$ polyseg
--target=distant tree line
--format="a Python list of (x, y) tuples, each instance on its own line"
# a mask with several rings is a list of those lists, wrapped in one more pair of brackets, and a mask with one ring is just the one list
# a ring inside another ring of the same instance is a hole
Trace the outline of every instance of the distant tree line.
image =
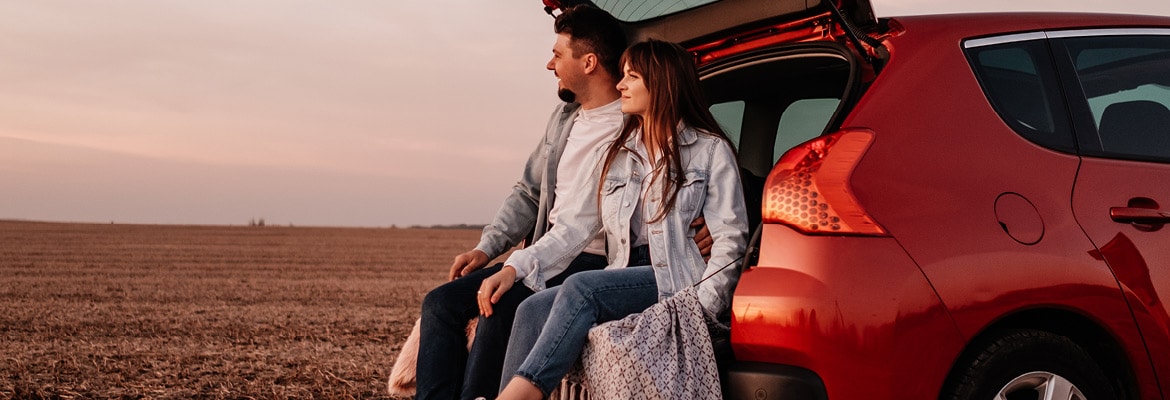
[[(440, 229), (463, 230), (471, 229), (478, 230), (482, 230), (487, 224), (437, 224), (435, 225), (410, 225), (405, 229)], [(262, 227), (266, 226), (266, 222), (264, 218), (253, 218), (248, 221), (248, 226), (253, 227)], [(400, 227), (396, 225), (391, 225), (390, 229), (399, 229)], [(288, 226), (292, 227), (293, 223), (289, 223)]]
[(457, 229), (462, 230), (469, 229), (482, 230), (486, 224), (451, 224), (443, 225), (431, 225), (427, 226), (419, 225), (412, 225), (408, 228), (413, 229)]

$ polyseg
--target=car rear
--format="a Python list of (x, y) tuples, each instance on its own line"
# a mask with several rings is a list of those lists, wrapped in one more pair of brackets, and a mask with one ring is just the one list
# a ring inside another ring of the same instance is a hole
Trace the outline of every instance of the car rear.
[[(733, 303), (733, 347), (739, 364), (732, 369), (729, 385), (733, 398), (934, 398), (959, 391), (970, 363), (1006, 332), (1029, 331), (1051, 333), (1083, 349), (1110, 380), (1106, 392), (1137, 398), (1161, 398), (1158, 380), (1126, 299), (1110, 266), (1092, 255), (1096, 245), (1086, 237), (1070, 206), (1081, 162), (1071, 128), (1050, 115), (1005, 115), (983, 94), (986, 85), (995, 85), (1005, 102), (1051, 101), (1047, 109), (1059, 110), (1063, 103), (1060, 83), (1055, 94), (1035, 94), (1041, 87), (987, 71), (977, 77), (972, 65), (1001, 55), (964, 48), (966, 40), (1022, 32), (1073, 27), (1166, 24), (1166, 19), (1103, 15), (1001, 14), (997, 15), (907, 17), (884, 21), (880, 34), (889, 56), (872, 82), (864, 82), (856, 100), (844, 99), (841, 122), (829, 121), (823, 135), (793, 148), (779, 159), (763, 190), (763, 223), (759, 262), (744, 272)], [(1034, 136), (1022, 136), (1014, 124), (1034, 129)], [(1054, 65), (1039, 63), (1030, 68), (1054, 70)]]
[[(652, 37), (680, 42), (694, 52), (713, 114), (736, 144), (747, 201), (756, 230), (758, 256), (747, 263), (732, 303), (732, 345), (735, 361), (724, 366), (729, 399), (828, 399), (983, 398), (1065, 394), (1075, 398), (1162, 398), (1170, 383), (1165, 351), (1168, 346), (1165, 309), (1156, 295), (1168, 270), (1160, 257), (1151, 258), (1157, 265), (1121, 261), (1107, 231), (1089, 233), (1074, 209), (1100, 196), (1077, 189), (1086, 185), (1085, 167), (1099, 162), (1085, 157), (1087, 130), (1068, 101), (1082, 89), (1063, 74), (1044, 32), (1080, 29), (1169, 27), (1170, 19), (1136, 16), (1037, 13), (930, 16), (874, 19), (868, 1), (814, 2), (728, 0), (686, 3), (691, 9), (654, 7), (665, 2), (635, 1), (600, 3), (624, 21), (632, 39)], [(1105, 217), (1099, 224), (1115, 224), (1133, 213), (1147, 222), (1161, 218), (1156, 205), (1136, 197), (1115, 206), (1123, 216)], [(1151, 242), (1165, 238), (1158, 233), (1133, 237), (1150, 255)], [(1166, 168), (1156, 165), (1139, 177), (1158, 180)], [(1108, 162), (1105, 169), (1117, 175), (1134, 166)], [(1105, 174), (1091, 183), (1098, 185), (1113, 176)]]

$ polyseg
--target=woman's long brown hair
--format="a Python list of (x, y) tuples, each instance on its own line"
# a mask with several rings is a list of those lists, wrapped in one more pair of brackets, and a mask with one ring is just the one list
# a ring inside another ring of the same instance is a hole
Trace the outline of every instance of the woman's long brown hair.
[[(633, 151), (624, 145), (638, 128), (642, 128), (642, 134), (651, 139), (661, 154), (653, 170), (664, 166), (669, 170), (654, 175), (655, 179), (666, 178), (666, 184), (662, 186), (662, 197), (666, 202), (649, 222), (659, 222), (675, 205), (679, 189), (685, 182), (685, 174), (682, 170), (678, 140), (680, 122), (697, 129), (699, 133), (718, 137), (731, 145), (708, 108), (708, 104), (702, 91), (692, 55), (678, 44), (653, 39), (631, 45), (623, 54), (620, 65), (640, 74), (650, 96), (646, 119), (639, 115), (630, 116), (617, 138), (607, 149), (603, 164), (601, 183), (602, 187), (611, 166), (622, 149)], [(599, 197), (602, 188), (598, 186)]]

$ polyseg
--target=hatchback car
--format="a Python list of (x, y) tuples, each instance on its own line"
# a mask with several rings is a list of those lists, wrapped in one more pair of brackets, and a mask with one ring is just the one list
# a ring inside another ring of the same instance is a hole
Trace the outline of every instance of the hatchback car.
[[(1170, 397), (1170, 317), (1160, 296), (1170, 291), (1170, 141), (1170, 17), (1049, 13), (980, 14), (875, 18), (868, 0), (810, 1), (695, 0), (597, 0), (595, 4), (623, 21), (632, 40), (650, 37), (679, 42), (694, 53), (713, 112), (737, 146), (748, 204), (759, 227), (752, 241), (758, 253), (744, 270), (733, 301), (731, 346), (735, 361), (725, 365), (725, 393), (735, 399), (1156, 399)], [(544, 0), (549, 11), (584, 1)]]

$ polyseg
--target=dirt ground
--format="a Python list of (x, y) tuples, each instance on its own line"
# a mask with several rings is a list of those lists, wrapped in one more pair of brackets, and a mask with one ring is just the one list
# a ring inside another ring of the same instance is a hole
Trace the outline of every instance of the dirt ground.
[(399, 347), (418, 315), (421, 296), (444, 280), (452, 256), (475, 246), (479, 231), (376, 228), (249, 227), (76, 224), (0, 221), (0, 398), (278, 398), (388, 398), (384, 384)]

